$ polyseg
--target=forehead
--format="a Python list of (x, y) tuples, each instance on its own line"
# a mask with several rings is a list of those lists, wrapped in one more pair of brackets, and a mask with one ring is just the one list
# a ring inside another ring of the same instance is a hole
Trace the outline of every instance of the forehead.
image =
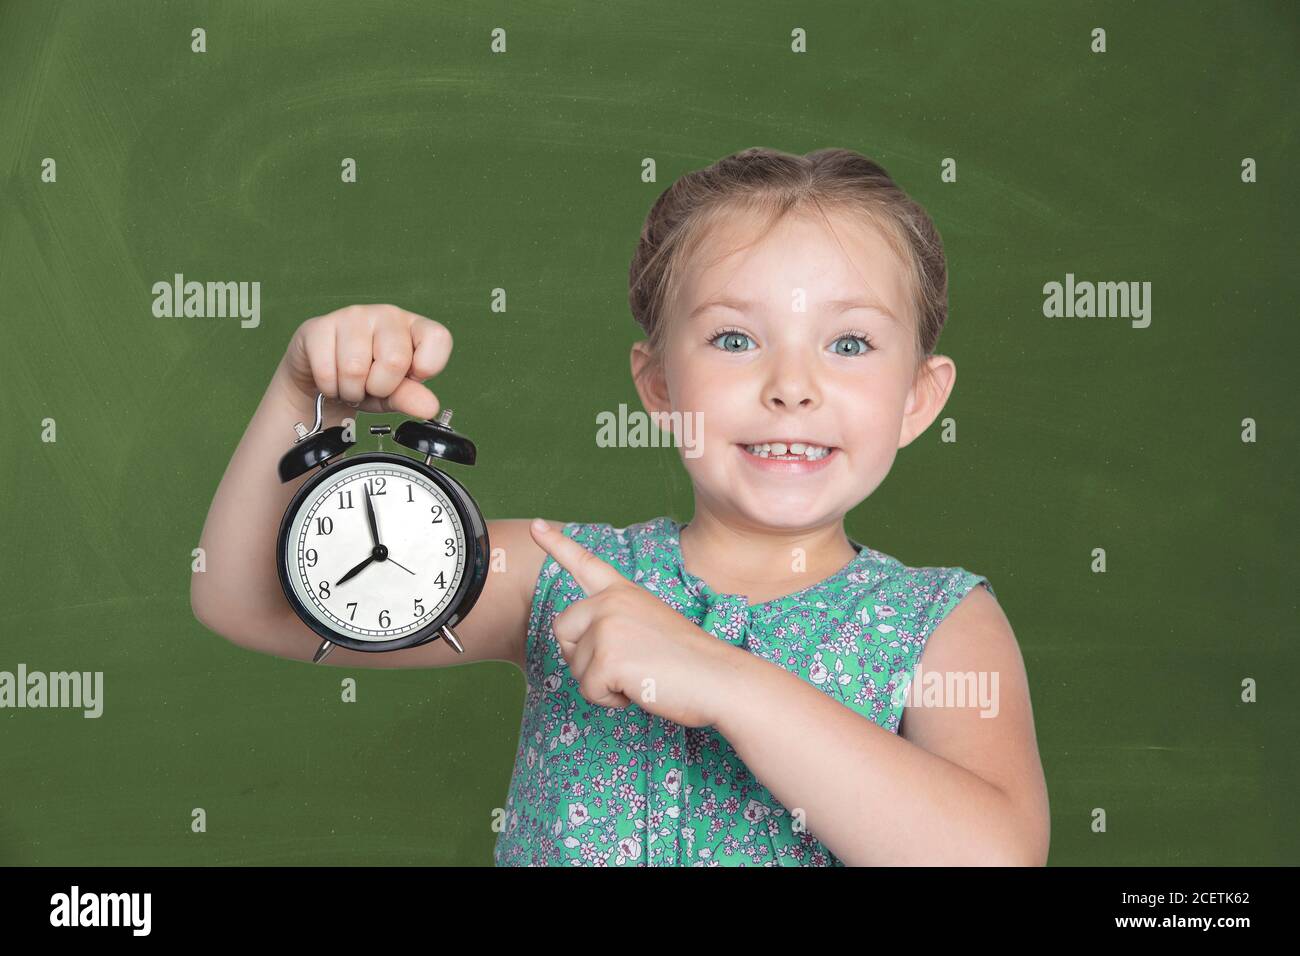
[(827, 212), (826, 220), (815, 212), (793, 211), (760, 238), (763, 222), (757, 213), (730, 213), (711, 227), (685, 265), (679, 300), (682, 314), (688, 316), (701, 305), (718, 298), (755, 300), (778, 307), (790, 301), (794, 288), (804, 289), (810, 310), (823, 300), (859, 299), (877, 302), (902, 323), (910, 314), (907, 267), (878, 227), (863, 216), (836, 210)]

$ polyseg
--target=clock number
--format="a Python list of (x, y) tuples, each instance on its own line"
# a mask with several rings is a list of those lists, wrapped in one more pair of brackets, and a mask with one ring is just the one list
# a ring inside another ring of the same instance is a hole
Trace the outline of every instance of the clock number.
[(318, 588), (323, 599), (329, 599), (330, 595), (329, 583), (326, 581), (321, 581), (318, 586)]
[(355, 612), (357, 608), (358, 604), (357, 602), (348, 602), (347, 606), (350, 610), (350, 615), (349, 620), (354, 620), (355, 616)]
[(338, 492), (340, 501), (339, 506), (340, 510), (344, 510), (353, 508), (352, 495), (351, 489), (346, 491), (342, 491)]
[(383, 628), (388, 628), (390, 625), (390, 619), (388, 615), (388, 611), (385, 609), (380, 612), (378, 617), (379, 625)]
[(453, 538), (448, 538), (444, 541), (447, 547), (446, 556), (455, 556), (455, 542)]
[(441, 505), (432, 505), (431, 512), (436, 516), (432, 519), (434, 523), (442, 523), (442, 513), (443, 509)]
[(417, 597), (414, 600), (414, 615), (418, 618), (424, 614), (424, 607), (421, 599)]
[(371, 496), (386, 495), (385, 485), (386, 487), (386, 478), (377, 475), (373, 480), (373, 486), (371, 480), (367, 480), (366, 486)]
[(447, 587), (444, 577), (444, 572), (440, 572), (436, 578), (435, 578), (433, 583), (437, 586), (443, 589)]
[(412, 486), (409, 482), (407, 486), (408, 494), (408, 502), (413, 503), (413, 493)]
[(326, 516), (317, 518), (317, 529), (316, 533), (320, 535), (328, 535), (332, 533), (333, 523), (330, 517)]
[(318, 558), (318, 552), (314, 549), (307, 549), (305, 555), (308, 567), (313, 567), (316, 565)]

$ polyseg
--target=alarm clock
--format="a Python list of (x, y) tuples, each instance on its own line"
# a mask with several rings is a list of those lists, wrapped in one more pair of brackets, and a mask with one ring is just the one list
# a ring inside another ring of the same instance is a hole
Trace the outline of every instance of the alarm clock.
[[(354, 443), (340, 426), (321, 429), (324, 394), (317, 394), (313, 428), (295, 422), (295, 445), (279, 460), (279, 479), (286, 483), (318, 468), (295, 494), (284, 513), (276, 540), (276, 565), (284, 595), (300, 619), (324, 640), (312, 660), (320, 663), (334, 646), (369, 652), (396, 651), (444, 638), (459, 654), (465, 650), (452, 628), (471, 611), (486, 582), (490, 546), (485, 519), (473, 498), (458, 481), (434, 465), (435, 460), (473, 466), (477, 455), (474, 443), (450, 428), (451, 410), (442, 410), (436, 420), (401, 422), (394, 433), (394, 441), (423, 455), (423, 460), (381, 452), (343, 456)], [(372, 434), (388, 434), (389, 426), (371, 426)]]

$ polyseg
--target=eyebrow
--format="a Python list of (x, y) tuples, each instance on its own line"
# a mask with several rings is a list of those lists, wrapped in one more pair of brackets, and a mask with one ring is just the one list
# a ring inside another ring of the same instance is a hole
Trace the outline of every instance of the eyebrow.
[[(897, 323), (898, 318), (882, 304), (876, 301), (857, 299), (835, 299), (827, 301), (822, 305), (837, 314), (852, 309), (866, 309), (876, 312)], [(756, 307), (759, 303), (728, 297), (719, 297), (700, 304), (691, 311), (687, 319), (692, 319), (711, 308), (719, 306), (727, 307), (743, 312), (747, 312)]]

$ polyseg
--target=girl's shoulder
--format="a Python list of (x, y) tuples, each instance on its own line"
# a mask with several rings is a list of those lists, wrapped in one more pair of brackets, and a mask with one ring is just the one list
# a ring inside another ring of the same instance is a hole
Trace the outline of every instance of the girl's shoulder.
[(846, 576), (851, 586), (845, 590), (848, 601), (859, 608), (865, 605), (908, 617), (921, 637), (928, 634), (976, 587), (982, 586), (996, 599), (996, 592), (987, 576), (960, 566), (929, 565), (912, 566), (885, 552), (864, 546), (854, 570)]

